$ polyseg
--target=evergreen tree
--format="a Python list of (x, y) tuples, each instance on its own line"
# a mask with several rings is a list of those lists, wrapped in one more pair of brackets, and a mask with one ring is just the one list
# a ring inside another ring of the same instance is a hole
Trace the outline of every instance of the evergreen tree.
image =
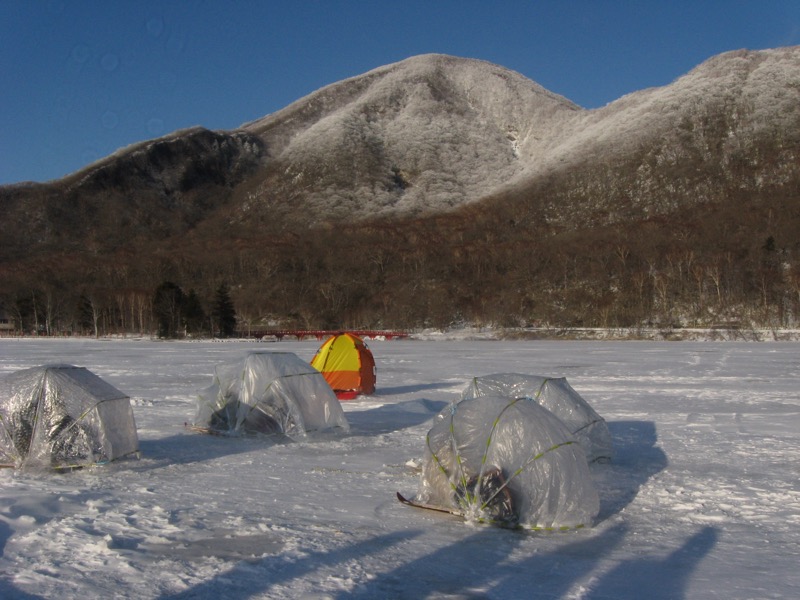
[(224, 283), (216, 290), (214, 305), (212, 311), (212, 318), (220, 337), (230, 337), (234, 335), (236, 327), (236, 313), (230, 294), (228, 286)]
[(202, 306), (202, 304), (196, 292), (192, 289), (184, 299), (182, 313), (187, 332), (192, 333), (201, 333), (205, 327), (206, 314)]

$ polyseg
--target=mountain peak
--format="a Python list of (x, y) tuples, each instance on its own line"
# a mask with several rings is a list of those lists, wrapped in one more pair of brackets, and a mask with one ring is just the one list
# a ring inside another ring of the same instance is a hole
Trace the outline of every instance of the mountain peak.
[(573, 103), (515, 72), (484, 61), (428, 53), (375, 69), (362, 75), (324, 87), (276, 113), (242, 127), (264, 139), (272, 159), (270, 184), (257, 190), (254, 197), (276, 208), (293, 187), (305, 188), (304, 199), (313, 212), (329, 206), (328, 218), (365, 218), (391, 213), (422, 213), (442, 211), (486, 195), (524, 172), (528, 163), (542, 154), (563, 120), (582, 110)]

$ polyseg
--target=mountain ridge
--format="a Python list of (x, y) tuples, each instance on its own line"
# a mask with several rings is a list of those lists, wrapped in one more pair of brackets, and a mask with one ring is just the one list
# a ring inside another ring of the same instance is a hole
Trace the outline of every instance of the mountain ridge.
[[(621, 153), (641, 136), (657, 137), (674, 128), (687, 96), (700, 108), (711, 100), (731, 102), (725, 87), (756, 103), (758, 91), (774, 89), (760, 80), (756, 86), (745, 87), (766, 63), (789, 62), (796, 73), (800, 66), (797, 47), (758, 51), (737, 50), (713, 57), (669, 85), (633, 92), (598, 109), (584, 109), (515, 72), (481, 60), (434, 54), (415, 56), (324, 87), (275, 112), (216, 135), (250, 134), (262, 140), (260, 158), (264, 182), (249, 192), (249, 206), (260, 203), (280, 207), (278, 196), (300, 197), (312, 212), (321, 212), (320, 220), (385, 217), (433, 213), (492, 196), (523, 180), (577, 164), (600, 150)], [(126, 147), (60, 180), (43, 183), (22, 182), (0, 188), (48, 186), (85, 177), (117, 160), (203, 129), (195, 127)], [(762, 122), (776, 121), (780, 115), (797, 115), (796, 105), (788, 105), (785, 101), (768, 103), (766, 115), (756, 115)], [(347, 157), (349, 164), (342, 164), (341, 156)], [(659, 115), (663, 125), (654, 122)]]

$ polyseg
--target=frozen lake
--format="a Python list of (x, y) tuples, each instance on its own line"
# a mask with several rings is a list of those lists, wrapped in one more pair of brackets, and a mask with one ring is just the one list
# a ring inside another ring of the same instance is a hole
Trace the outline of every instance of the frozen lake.
[[(376, 395), (342, 403), (352, 431), (341, 438), (298, 442), (261, 438), (230, 439), (193, 433), (183, 426), (193, 418), (197, 393), (210, 384), (214, 365), (240, 358), (250, 349), (291, 351), (309, 362), (321, 342), (315, 340), (272, 343), (0, 339), (0, 374), (52, 362), (82, 365), (132, 397), (142, 457), (60, 475), (0, 470), (0, 598), (72, 597), (95, 598), (420, 598), (725, 599), (800, 598), (800, 385), (800, 344), (791, 342), (624, 342), (368, 340), (379, 371)], [(565, 378), (608, 422), (617, 452), (611, 465), (592, 465), (592, 476), (601, 498), (601, 511), (594, 528), (554, 534), (502, 530), (399, 505), (394, 492), (417, 493), (417, 470), (433, 415), (462, 392), (472, 376), (506, 371)]]

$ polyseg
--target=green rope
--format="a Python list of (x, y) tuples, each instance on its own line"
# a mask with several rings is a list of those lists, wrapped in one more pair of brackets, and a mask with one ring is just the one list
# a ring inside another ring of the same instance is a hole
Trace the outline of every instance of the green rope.
[(504, 489), (509, 485), (512, 480), (523, 472), (529, 465), (543, 457), (550, 452), (558, 449), (562, 447), (574, 444), (574, 441), (568, 441), (556, 444), (539, 453), (534, 455), (530, 458), (510, 476), (506, 480), (480, 507), (480, 510), (484, 510), (493, 499)]
[[(430, 432), (426, 436), (426, 444), (433, 458), (435, 463), (444, 476), (453, 491), (457, 493), (457, 488), (453, 482), (451, 481), (450, 476), (447, 470), (436, 453), (431, 447)], [(457, 464), (460, 464), (460, 457), (455, 450), (455, 455), (457, 459)], [(451, 431), (452, 434), (452, 428)]]
[[(476, 493), (476, 499), (480, 500), (480, 491), (489, 450), (496, 429), (502, 417), (508, 409), (515, 405), (521, 398), (515, 398), (503, 408), (494, 420), (488, 436), (486, 442), (475, 487)], [(506, 487), (507, 481), (485, 502), (477, 510), (484, 510), (490, 501), (494, 499), (500, 491)], [(468, 497), (467, 500), (472, 505), (472, 499)], [(466, 482), (464, 486), (466, 489)]]
[(489, 525), (496, 525), (504, 528), (518, 530), (548, 533), (560, 533), (579, 530), (588, 527), (583, 523), (575, 525), (553, 526), (526, 525), (514, 524), (483, 517), (479, 517), (475, 520), (479, 523)]
[[(454, 422), (457, 405), (451, 405), (449, 430), (451, 446), (459, 473), (455, 478), (461, 486), (456, 485), (451, 479), (450, 475), (435, 451), (431, 448), (430, 435), (426, 436), (426, 442), (429, 450), (437, 466), (444, 475), (456, 497), (457, 504), (464, 509), (474, 505), (481, 496), (470, 493), (468, 486), (468, 481), (455, 436)], [(517, 403), (522, 398), (516, 398), (506, 405), (494, 420), (486, 442), (475, 489), (480, 490), (488, 454), (494, 434), (502, 416), (509, 408)], [(486, 503), (480, 507), (480, 511), (485, 508)]]
[(597, 423), (602, 422), (605, 420), (602, 418), (598, 418), (584, 425), (573, 432), (572, 431), (573, 435), (574, 435), (583, 430), (588, 428)]

